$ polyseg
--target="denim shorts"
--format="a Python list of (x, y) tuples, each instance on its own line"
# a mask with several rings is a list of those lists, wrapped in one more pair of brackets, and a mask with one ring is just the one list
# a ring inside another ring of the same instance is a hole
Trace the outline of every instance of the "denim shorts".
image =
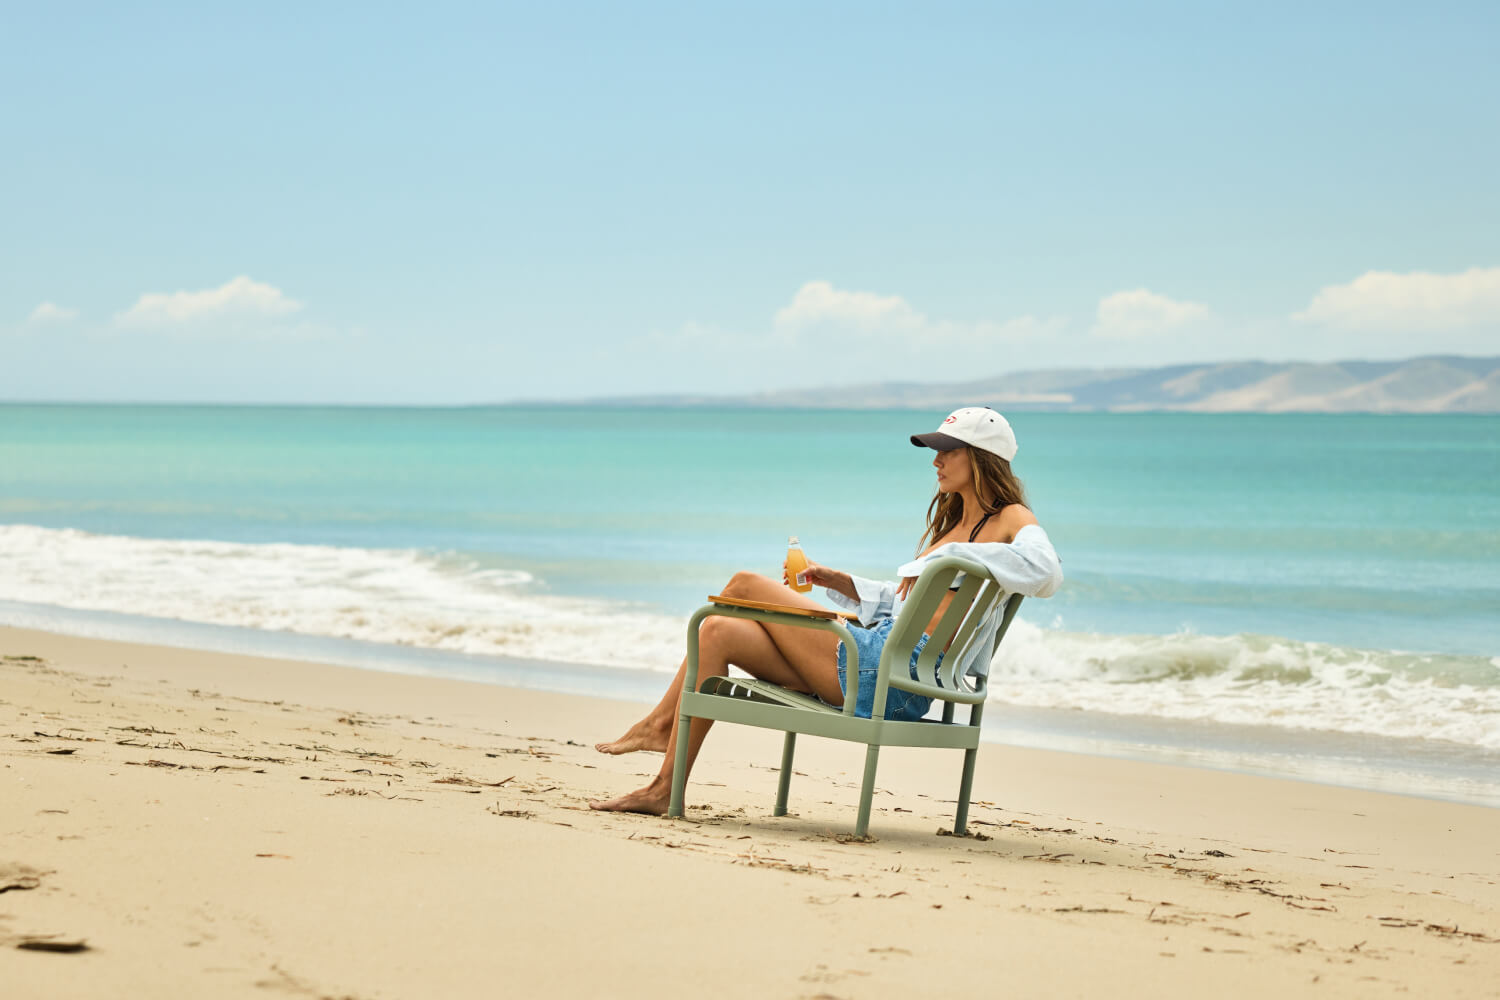
[[(851, 631), (858, 654), (858, 686), (855, 715), (862, 718), (870, 718), (873, 710), (877, 673), (882, 651), (894, 624), (894, 618), (883, 618), (869, 629), (852, 627)], [(895, 721), (913, 721), (924, 717), (933, 699), (889, 686), (884, 718)], [(837, 668), (840, 687), (847, 695), (847, 653), (842, 640), (838, 647)], [(924, 633), (916, 644), (910, 663), (910, 675), (915, 680), (917, 661), (929, 637)], [(940, 652), (938, 662), (943, 658)]]

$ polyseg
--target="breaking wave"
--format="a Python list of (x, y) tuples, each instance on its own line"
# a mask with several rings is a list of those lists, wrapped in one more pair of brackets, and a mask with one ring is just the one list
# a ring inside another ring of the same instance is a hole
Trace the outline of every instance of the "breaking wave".
[[(680, 661), (686, 619), (642, 604), (552, 595), (527, 571), (485, 567), (472, 557), (410, 550), (134, 538), (18, 525), (0, 526), (0, 600), (487, 655), (672, 672)], [(1061, 631), (1017, 620), (990, 674), (992, 696), (1003, 703), (1186, 720), (1443, 740), (1500, 750), (1500, 658), (1380, 651), (1257, 635), (1104, 635)]]

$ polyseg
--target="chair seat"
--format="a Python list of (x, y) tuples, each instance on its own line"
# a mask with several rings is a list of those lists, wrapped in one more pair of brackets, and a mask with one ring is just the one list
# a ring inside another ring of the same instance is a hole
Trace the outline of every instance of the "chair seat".
[(815, 696), (791, 690), (761, 679), (723, 676), (716, 676), (705, 679), (700, 688), (700, 693), (729, 697), (740, 697), (752, 700), (790, 706), (807, 710), (835, 714), (841, 713), (842, 709), (828, 704)]
[(845, 715), (840, 707), (831, 706), (813, 696), (789, 690), (768, 682), (741, 678), (715, 677), (706, 679), (697, 694), (684, 693), (682, 711), (693, 716), (868, 744), (960, 749), (978, 748), (979, 726), (923, 719), (909, 722), (871, 719)]

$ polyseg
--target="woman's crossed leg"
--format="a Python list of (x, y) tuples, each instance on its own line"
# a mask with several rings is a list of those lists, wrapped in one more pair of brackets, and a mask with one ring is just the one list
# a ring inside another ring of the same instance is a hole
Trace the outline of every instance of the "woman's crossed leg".
[[(836, 662), (838, 639), (833, 633), (726, 617), (710, 617), (701, 624), (699, 634), (699, 680), (727, 674), (730, 663), (757, 677), (790, 689), (817, 695), (832, 704), (842, 704), (842, 690), (838, 682)], [(591, 803), (592, 808), (661, 814), (666, 812), (670, 795), (677, 733), (676, 722), (686, 670), (686, 659), (659, 704), (617, 741), (595, 745), (602, 752), (615, 754), (644, 749), (664, 751), (665, 758), (657, 778), (643, 788), (612, 800)], [(738, 573), (722, 591), (726, 596), (818, 609), (815, 601), (759, 574)], [(694, 718), (690, 730), (686, 767), (690, 770), (712, 721)]]

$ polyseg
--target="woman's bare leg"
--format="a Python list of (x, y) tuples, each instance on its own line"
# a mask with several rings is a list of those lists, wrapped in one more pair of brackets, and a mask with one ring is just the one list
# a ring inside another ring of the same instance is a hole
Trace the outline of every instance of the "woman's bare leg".
[[(613, 741), (596, 743), (595, 749), (606, 754), (620, 754), (642, 750), (665, 752), (677, 718), (677, 709), (686, 672), (685, 658), (674, 679), (657, 705), (621, 737)], [(807, 595), (801, 594), (768, 577), (746, 572), (736, 573), (722, 590), (723, 595), (800, 607), (821, 608), (819, 604)], [(790, 656), (799, 659), (820, 655), (828, 634), (807, 629), (772, 625), (766, 627), (779, 649), (785, 644)], [(837, 687), (835, 675), (834, 690), (814, 692), (827, 700), (834, 695), (833, 704), (841, 703), (841, 692)], [(700, 679), (707, 676), (700, 671)]]
[(660, 701), (646, 716), (629, 728), (623, 736), (613, 741), (596, 743), (595, 748), (598, 752), (615, 755), (642, 750), (662, 752), (667, 749), (669, 734), (675, 722), (676, 710), (686, 673), (685, 657), (674, 679)]
[[(731, 662), (754, 675), (789, 688), (807, 691), (827, 690), (830, 683), (837, 692), (836, 656), (837, 638), (830, 633), (808, 630), (811, 635), (824, 640), (811, 661), (794, 663), (786, 658), (765, 626), (748, 620), (719, 617), (706, 620), (700, 628), (699, 678), (725, 675)], [(677, 713), (674, 709), (662, 766), (657, 776), (643, 788), (612, 800), (589, 803), (594, 809), (665, 814), (669, 804), (678, 731), (674, 721)], [(712, 722), (704, 719), (694, 719), (690, 728), (685, 767), (690, 771)]]

